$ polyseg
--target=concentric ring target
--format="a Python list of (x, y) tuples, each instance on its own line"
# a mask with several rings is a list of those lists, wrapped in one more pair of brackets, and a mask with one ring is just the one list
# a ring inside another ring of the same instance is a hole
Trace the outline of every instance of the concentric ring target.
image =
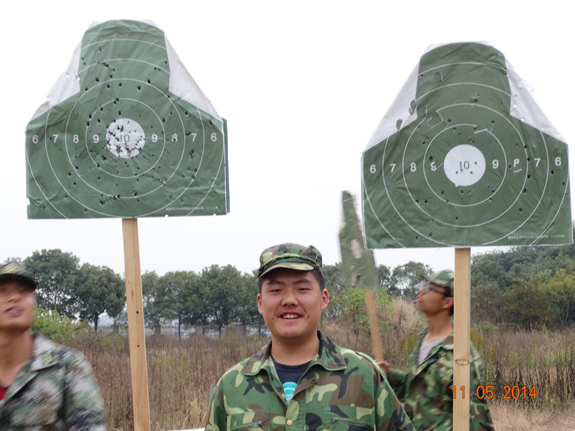
[(87, 31), (72, 61), (76, 68), (60, 78), (54, 87), (62, 100), (51, 101), (47, 109), (41, 109), (27, 127), (27, 140), (29, 218), (55, 218), (176, 216), (226, 214), (229, 207), (225, 125), (181, 64), (161, 31), (150, 24), (134, 21), (111, 21), (93, 27)]
[[(537, 129), (537, 118), (524, 119), (514, 116), (512, 100), (516, 103), (513, 70), (499, 51), (482, 44), (452, 44), (433, 49), (421, 58), (412, 101), (404, 109), (411, 114), (405, 119), (384, 118), (380, 130), (390, 130), (389, 123), (395, 123), (397, 129), (382, 140), (377, 139), (369, 144), (363, 155), (364, 221), (367, 241), (371, 248), (543, 244), (570, 243), (572, 238), (569, 195), (567, 145), (560, 140)], [(522, 96), (522, 103), (532, 103), (528, 110), (539, 112), (532, 99)]]

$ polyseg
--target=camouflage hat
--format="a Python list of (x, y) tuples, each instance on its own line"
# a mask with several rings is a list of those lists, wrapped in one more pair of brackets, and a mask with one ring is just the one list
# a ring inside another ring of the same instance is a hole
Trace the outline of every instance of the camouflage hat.
[(0, 284), (4, 284), (10, 282), (16, 282), (22, 285), (29, 286), (32, 290), (36, 289), (37, 285), (34, 279), (22, 265), (15, 263), (5, 263), (0, 266)]
[(446, 288), (446, 293), (449, 296), (454, 296), (454, 272), (451, 270), (442, 270), (435, 273), (430, 276), (424, 276), (428, 281), (432, 283)]
[(316, 269), (322, 273), (322, 256), (320, 251), (312, 245), (306, 248), (297, 244), (285, 243), (267, 248), (263, 251), (260, 257), (260, 267), (258, 273), (258, 278), (272, 270), (278, 268), (288, 268), (296, 270), (308, 271)]

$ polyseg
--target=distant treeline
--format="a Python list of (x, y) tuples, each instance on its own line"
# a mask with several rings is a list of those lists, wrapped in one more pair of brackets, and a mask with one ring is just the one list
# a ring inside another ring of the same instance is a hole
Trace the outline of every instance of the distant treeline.
[[(507, 250), (474, 255), (471, 264), (472, 286), (472, 320), (476, 323), (509, 324), (524, 328), (563, 326), (575, 323), (575, 245), (560, 247), (514, 247)], [(219, 331), (231, 324), (262, 328), (265, 324), (258, 312), (256, 299), (257, 291), (256, 269), (251, 273), (242, 273), (233, 266), (212, 265), (198, 273), (193, 271), (173, 271), (160, 276), (154, 271), (142, 273), (145, 321), (147, 326), (152, 327), (175, 321), (181, 325), (212, 327)], [(37, 296), (39, 308), (56, 311), (62, 316), (89, 320), (97, 326), (99, 317), (103, 312), (120, 324), (126, 324), (124, 279), (109, 268), (93, 266), (87, 263), (80, 266), (78, 256), (57, 249), (37, 251), (23, 261), (38, 283)], [(424, 264), (412, 261), (392, 268), (379, 264), (377, 271), (381, 292), (377, 300), (382, 307), (389, 303), (389, 295), (414, 300), (424, 275), (432, 273), (432, 268)], [(362, 289), (357, 289), (347, 283), (343, 277), (341, 263), (324, 266), (324, 276), (331, 300), (325, 314), (328, 319), (351, 318), (356, 323), (364, 313)], [(23, 262), (19, 257), (9, 260)]]

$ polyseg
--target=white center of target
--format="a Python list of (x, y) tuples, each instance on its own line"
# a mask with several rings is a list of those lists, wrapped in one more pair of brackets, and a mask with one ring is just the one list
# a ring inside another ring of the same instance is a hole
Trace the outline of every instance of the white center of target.
[(114, 121), (107, 129), (106, 138), (107, 148), (116, 156), (122, 158), (132, 158), (137, 156), (145, 145), (145, 134), (142, 127), (135, 121), (127, 118), (121, 118)]
[(452, 148), (447, 154), (444, 161), (444, 171), (449, 180), (456, 186), (469, 186), (478, 182), (484, 174), (486, 169), (486, 163), (485, 158), (482, 152), (474, 146), (463, 144)]

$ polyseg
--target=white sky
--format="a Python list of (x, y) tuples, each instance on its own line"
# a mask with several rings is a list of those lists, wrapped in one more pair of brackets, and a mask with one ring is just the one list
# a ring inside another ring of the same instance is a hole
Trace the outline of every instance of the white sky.
[[(160, 274), (174, 270), (199, 270), (211, 264), (231, 264), (246, 272), (257, 268), (260, 251), (269, 246), (288, 241), (319, 247), (328, 265), (340, 260), (338, 237), (342, 190), (360, 191), (360, 158), (364, 146), (429, 43), (489, 40), (502, 51), (520, 76), (535, 89), (533, 97), (567, 143), (573, 142), (572, 115), (575, 28), (567, 1), (549, 0), (532, 5), (518, 1), (413, 1), (409, 2), (367, 1), (344, 2), (334, 1), (130, 1), (69, 2), (52, 0), (33, 2), (12, 2), (0, 28), (3, 52), (1, 117), (3, 121), (0, 164), (0, 262), (9, 257), (27, 257), (35, 250), (57, 248), (76, 254), (83, 262), (110, 267), (122, 274), (124, 267), (121, 220), (26, 220), (25, 126), (70, 60), (71, 54), (92, 22), (113, 19), (151, 19), (164, 30), (175, 51), (220, 115), (228, 119), (231, 213), (224, 217), (154, 218), (138, 220), (142, 270), (155, 270)], [(377, 250), (375, 262), (393, 267), (415, 259), (437, 270), (453, 266), (453, 249)], [(486, 251), (475, 247), (471, 253)]]

